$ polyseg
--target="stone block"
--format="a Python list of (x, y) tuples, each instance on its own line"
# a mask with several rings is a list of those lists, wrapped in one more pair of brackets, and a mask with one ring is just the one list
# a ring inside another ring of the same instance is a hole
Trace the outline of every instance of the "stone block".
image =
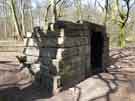
[(53, 79), (53, 93), (54, 95), (58, 93), (60, 89), (61, 85), (61, 78), (58, 74), (57, 76), (54, 76)]
[(47, 38), (45, 37), (41, 39), (36, 40), (38, 39), (30, 38), (25, 38), (24, 40), (24, 44), (25, 46), (29, 46), (34, 47), (32, 46), (39, 47), (47, 47), (45, 48), (54, 47), (62, 47), (60, 48), (65, 47), (73, 47), (77, 46), (84, 45), (88, 44), (88, 38), (86, 37), (49, 37)]
[(25, 37), (29, 38), (32, 37), (33, 32), (32, 34), (32, 32), (27, 32)]
[(52, 64), (52, 59), (49, 57), (40, 57), (39, 60), (41, 63), (47, 65)]
[(66, 29), (64, 30), (65, 34), (64, 35), (68, 37), (88, 37), (88, 33), (85, 33), (85, 31), (79, 30), (70, 30)]
[(62, 54), (62, 58), (64, 59), (65, 58), (69, 58), (70, 57), (79, 55), (79, 48), (78, 47), (74, 47), (72, 48), (65, 48)]
[(40, 55), (41, 57), (45, 57), (56, 58), (57, 52), (57, 48), (42, 48), (38, 49), (40, 50)]
[(68, 85), (73, 84), (73, 85), (77, 83), (78, 83), (85, 78), (84, 69), (85, 68), (81, 67), (80, 63), (75, 63), (72, 65), (68, 66), (63, 69), (65, 69), (62, 74), (61, 77), (63, 86), (64, 85)]
[(55, 37), (49, 38), (44, 37), (43, 39), (38, 38), (40, 39), (29, 38), (25, 38), (24, 40), (24, 44), (25, 46), (29, 46), (34, 47), (32, 46), (39, 47), (58, 47), (58, 38), (53, 38)]
[[(60, 67), (60, 71), (62, 74), (65, 73), (67, 71), (67, 74), (70, 70), (74, 70), (75, 68), (79, 68), (80, 67), (79, 64), (81, 63), (81, 57), (78, 56), (74, 56), (67, 59), (64, 59), (60, 61), (59, 66)], [(75, 65), (78, 65), (78, 66)], [(79, 67), (78, 67), (79, 66)]]
[(83, 24), (76, 23), (65, 21), (57, 21), (54, 26), (55, 26), (55, 30), (58, 30), (62, 28), (70, 30), (84, 30), (85, 28)]
[(37, 57), (40, 56), (40, 51), (38, 47), (27, 47), (24, 49), (24, 53), (27, 57), (27, 54), (29, 56), (33, 56)]
[(24, 46), (28, 47), (29, 46), (38, 46), (38, 45), (33, 38), (24, 38)]
[(57, 48), (44, 48), (30, 47), (26, 47), (25, 51), (24, 52), (25, 55), (27, 56), (40, 57), (45, 57), (56, 58), (57, 50)]
[(35, 56), (26, 56), (27, 63), (31, 64), (36, 63), (40, 62), (39, 61), (39, 57)]
[(60, 59), (67, 58), (73, 56), (79, 55), (79, 48), (78, 47), (66, 48), (41, 48), (39, 49), (35, 47), (26, 47), (24, 53), (26, 56), (40, 57), (38, 58), (43, 57), (45, 59), (47, 57), (53, 59), (57, 59), (55, 58)]
[(57, 74), (61, 75), (59, 74), (64, 75), (66, 75), (64, 74), (69, 72), (70, 74), (70, 71), (74, 70), (75, 68), (79, 68), (79, 64), (81, 63), (81, 58), (76, 56), (77, 57), (71, 57), (73, 58), (61, 60), (55, 59), (52, 60), (52, 64), (49, 65), (49, 66), (52, 72), (52, 69), (54, 74), (55, 72), (55, 75), (59, 75)]
[(40, 63), (36, 64), (38, 63), (34, 64), (31, 65), (31, 69), (35, 74), (39, 72), (40, 72), (41, 64)]
[(87, 45), (83, 45), (85, 46), (80, 46), (79, 49), (79, 55), (82, 56), (86, 55), (90, 53), (90, 47)]

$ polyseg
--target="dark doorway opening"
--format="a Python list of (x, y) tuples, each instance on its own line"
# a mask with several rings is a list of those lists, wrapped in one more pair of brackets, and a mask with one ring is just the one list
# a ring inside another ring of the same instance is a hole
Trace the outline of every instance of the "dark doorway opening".
[(103, 71), (102, 65), (102, 61), (103, 47), (103, 37), (101, 32), (93, 32), (91, 38), (91, 63), (92, 73), (95, 73), (93, 74), (98, 73)]

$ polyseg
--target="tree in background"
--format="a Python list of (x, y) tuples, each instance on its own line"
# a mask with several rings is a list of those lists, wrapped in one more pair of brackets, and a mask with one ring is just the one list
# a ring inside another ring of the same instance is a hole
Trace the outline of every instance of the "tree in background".
[(106, 24), (108, 20), (111, 22), (111, 28), (113, 28), (113, 24), (117, 24), (119, 28), (118, 29), (120, 30), (118, 36), (118, 44), (121, 48), (126, 47), (126, 27), (129, 17), (130, 13), (130, 9), (131, 9), (133, 5), (134, 7), (135, 1), (133, 0), (104, 0), (105, 2), (105, 6), (101, 6), (103, 5), (97, 0), (96, 1), (101, 8), (102, 8), (105, 13), (104, 22), (104, 23), (108, 28), (108, 24), (107, 26)]
[(20, 0), (20, 6), (21, 18), (21, 23), (22, 31), (22, 35), (25, 35), (26, 31), (25, 30), (25, 24), (24, 20), (25, 22), (24, 10), (25, 6), (25, 2), (22, 2), (25, 0)]
[[(94, 23), (107, 25), (106, 26), (107, 30), (110, 36), (110, 38), (114, 43), (118, 42), (120, 47), (125, 47), (127, 42), (126, 41), (127, 36), (126, 35), (126, 31), (129, 30), (128, 35), (134, 31), (134, 17), (135, 11), (133, 8), (131, 12), (131, 7), (135, 7), (134, 0), (86, 0), (88, 1), (80, 0), (38, 0), (35, 2), (36, 6), (27, 7), (28, 4), (32, 5), (33, 2), (28, 2), (32, 0), (0, 0), (0, 9), (2, 13), (0, 15), (0, 34), (6, 37), (12, 36), (15, 31), (19, 37), (23, 37), (24, 33), (28, 31), (32, 31), (33, 26), (37, 24), (36, 23), (47, 30), (48, 24), (49, 23), (55, 23), (56, 20), (68, 20), (73, 21), (82, 20), (90, 21)], [(94, 4), (95, 2), (96, 6)], [(4, 34), (7, 33), (9, 34)]]
[[(28, 31), (29, 26), (33, 19), (31, 20), (29, 19), (30, 15), (29, 13), (28, 15), (28, 11), (30, 14), (29, 8), (32, 8), (30, 7), (31, 3), (30, 5), (31, 1), (30, 3), (31, 0), (0, 0), (0, 6), (4, 7), (3, 8), (3, 10), (1, 10), (2, 14), (2, 15), (0, 15), (0, 17), (3, 19), (0, 19), (0, 23), (1, 21), (5, 21), (1, 23), (5, 25), (4, 28), (0, 30), (1, 38), (2, 36), (1, 40), (3, 37), (3, 35), (10, 39), (19, 39), (23, 40), (23, 36), (25, 35), (26, 30)], [(29, 25), (27, 25), (27, 22), (29, 22)], [(3, 30), (4, 29), (5, 29), (4, 33)], [(3, 14), (5, 15), (3, 16), (2, 16)], [(24, 18), (28, 17), (27, 18), (27, 19)]]
[(48, 5), (46, 9), (45, 20), (45, 27), (44, 25), (46, 31), (48, 28), (48, 17), (49, 11), (50, 9), (51, 17), (51, 24), (52, 22), (51, 26), (51, 30), (54, 31), (54, 24), (57, 20), (58, 18), (57, 7), (58, 3), (62, 1), (63, 0), (48, 0), (49, 4), (48, 2)]
[(23, 40), (23, 33), (22, 35), (21, 27), (20, 27), (17, 15), (17, 13), (16, 9), (17, 11), (16, 7), (17, 9), (16, 4), (16, 0), (10, 0), (9, 3), (9, 4), (11, 8), (11, 12), (14, 24), (16, 29), (16, 33), (21, 37), (19, 38)]
[[(131, 1), (132, 1), (134, 0), (120, 0), (122, 1), (117, 0), (116, 3), (117, 8), (119, 17), (119, 20), (117, 21), (119, 26), (120, 31), (119, 36), (119, 45), (121, 48), (126, 47), (126, 24), (128, 20), (130, 14), (130, 10), (135, 2), (133, 2), (131, 5)], [(123, 2), (124, 4), (123, 6), (122, 4)], [(121, 5), (120, 3), (121, 2)]]
[(74, 3), (76, 8), (76, 12), (78, 20), (78, 22), (79, 20), (81, 24), (82, 22), (83, 17), (82, 10), (82, 0), (74, 0)]

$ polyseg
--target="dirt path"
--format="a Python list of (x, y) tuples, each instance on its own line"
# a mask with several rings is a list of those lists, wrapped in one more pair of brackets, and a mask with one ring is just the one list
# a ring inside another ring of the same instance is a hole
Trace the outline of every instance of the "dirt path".
[(110, 54), (110, 58), (111, 62), (110, 66), (108, 69), (109, 72), (107, 73), (101, 73), (97, 75), (95, 75), (82, 82), (75, 87), (64, 92), (58, 95), (51, 98), (51, 101), (135, 101), (135, 48), (129, 48), (125, 49), (113, 49)]
[[(3, 98), (8, 98), (5, 100), (1, 100), (4, 101), (135, 101), (135, 48), (128, 48), (126, 49), (113, 49), (110, 54), (111, 59), (110, 57), (111, 62), (110, 66), (108, 69), (109, 72), (107, 73), (101, 73), (97, 75), (95, 75), (87, 79), (74, 87), (62, 92), (59, 94), (53, 97), (49, 97), (49, 96), (45, 90), (41, 87), (37, 87), (36, 85), (32, 85), (22, 90), (19, 89), (15, 87), (14, 88), (10, 88), (6, 90), (2, 91), (1, 89), (0, 94), (0, 99), (2, 96), (6, 96)], [(2, 61), (0, 64), (0, 69), (5, 66), (7, 65), (7, 62), (3, 62), (0, 58), (0, 61)], [(11, 70), (15, 70), (15, 66), (13, 65)], [(9, 65), (13, 63), (14, 64), (15, 63), (17, 66), (16, 62), (8, 63)], [(13, 77), (11, 81), (15, 79), (16, 76)], [(0, 76), (1, 74), (1, 69), (0, 71)], [(13, 59), (11, 58), (11, 60), (15, 60)], [(19, 73), (21, 72), (16, 72)]]

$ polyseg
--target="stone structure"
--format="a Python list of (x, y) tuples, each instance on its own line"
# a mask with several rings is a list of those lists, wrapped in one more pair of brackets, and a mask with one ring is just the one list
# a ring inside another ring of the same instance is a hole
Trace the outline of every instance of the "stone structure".
[(53, 91), (57, 91), (58, 88), (68, 87), (74, 84), (78, 83), (82, 80), (91, 75), (93, 71), (98, 71), (105, 68), (108, 64), (109, 50), (108, 38), (106, 32), (105, 27), (100, 25), (94, 24), (89, 22), (85, 22), (82, 24), (75, 23), (64, 21), (57, 21), (54, 26), (55, 31), (52, 31), (48, 30), (45, 34), (39, 27), (35, 27), (33, 33), (28, 33), (25, 39), (25, 43), (26, 47), (24, 51), (25, 54), (27, 58), (27, 63), (30, 64), (36, 74), (39, 70), (41, 74), (42, 74), (46, 84), (50, 85), (53, 89)]

